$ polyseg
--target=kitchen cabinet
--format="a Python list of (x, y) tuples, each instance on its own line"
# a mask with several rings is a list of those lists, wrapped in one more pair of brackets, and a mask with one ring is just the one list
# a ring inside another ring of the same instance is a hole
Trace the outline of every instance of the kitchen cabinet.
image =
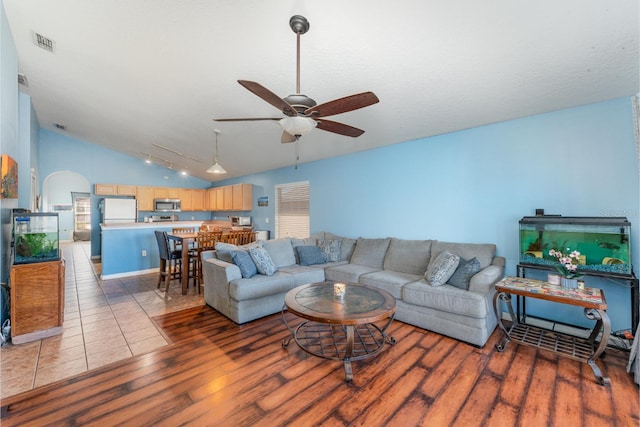
[(182, 189), (176, 188), (171, 188), (173, 187), (165, 189), (167, 190), (167, 197), (171, 199), (179, 199), (180, 197), (180, 190)]
[(136, 190), (136, 186), (132, 185), (122, 185), (118, 184), (117, 187), (117, 195), (122, 196), (136, 196), (137, 191)]
[(232, 191), (233, 195), (232, 204), (232, 210), (252, 210), (252, 184), (236, 184), (232, 186), (233, 190)]
[(13, 344), (19, 344), (61, 334), (63, 332), (64, 308), (65, 270), (64, 260), (46, 262), (15, 265), (11, 267), (10, 279), (11, 285), (10, 297), (11, 301), (11, 332)]
[(94, 195), (117, 196), (136, 196), (136, 186), (131, 185), (109, 184), (95, 184), (94, 189)]
[(190, 210), (197, 211), (202, 211), (207, 210), (205, 207), (205, 202), (206, 190), (202, 189), (192, 189), (192, 209)]
[(205, 190), (207, 191), (206, 210), (213, 211), (217, 210), (216, 188), (212, 188)]
[(117, 195), (117, 185), (113, 184), (95, 184), (94, 187), (94, 194), (97, 195), (103, 195), (110, 196)]
[(153, 201), (154, 197), (154, 187), (146, 186), (138, 186), (136, 189), (136, 197), (138, 201), (138, 211), (154, 211), (154, 205)]
[(233, 190), (232, 186), (226, 186), (221, 188), (223, 188), (223, 210), (232, 210), (233, 206)]
[(169, 193), (168, 188), (160, 187), (154, 187), (153, 190), (153, 198), (169, 198)]
[(225, 209), (224, 208), (224, 189), (223, 187), (220, 187), (216, 188), (216, 210), (220, 211)]
[(193, 190), (191, 189), (180, 189), (179, 194), (179, 198), (181, 202), (181, 210), (185, 211), (189, 211), (193, 210), (192, 199)]

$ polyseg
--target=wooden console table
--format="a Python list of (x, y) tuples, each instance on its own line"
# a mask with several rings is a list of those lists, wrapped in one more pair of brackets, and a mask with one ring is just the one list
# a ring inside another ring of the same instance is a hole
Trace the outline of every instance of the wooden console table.
[[(610, 379), (603, 376), (596, 362), (598, 358), (606, 348), (611, 330), (610, 321), (606, 312), (607, 305), (603, 291), (597, 288), (573, 289), (569, 290), (543, 281), (513, 277), (506, 277), (495, 285), (497, 291), (493, 300), (494, 309), (499, 325), (506, 337), (495, 347), (500, 352), (504, 351), (509, 341), (550, 351), (561, 356), (586, 363), (591, 367), (598, 382), (602, 385), (610, 385)], [(515, 314), (511, 302), (511, 295), (514, 295), (556, 302), (584, 308), (584, 315), (591, 320), (596, 320), (596, 325), (587, 339), (522, 323)], [(502, 306), (501, 302), (505, 302), (512, 322), (508, 329), (504, 324), (502, 318)], [(596, 344), (596, 340), (601, 332), (600, 341)]]

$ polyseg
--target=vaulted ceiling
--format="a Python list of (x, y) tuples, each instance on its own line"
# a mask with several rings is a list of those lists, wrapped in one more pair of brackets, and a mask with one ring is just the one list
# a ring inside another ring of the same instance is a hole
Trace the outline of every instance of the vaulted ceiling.
[[(365, 130), (363, 136), (353, 138), (315, 129), (296, 143), (301, 163), (512, 119), (634, 94), (639, 91), (639, 13), (637, 0), (547, 0), (524, 2), (508, 0), (406, 1), (358, 0), (343, 1), (185, 0), (2, 0), (18, 52), (19, 70), (28, 82), (19, 89), (29, 95), (42, 127), (142, 159), (149, 157), (163, 166), (186, 170), (195, 177), (215, 181), (295, 164), (296, 144), (281, 144), (282, 129), (277, 121), (213, 122), (214, 118), (245, 117), (284, 117), (278, 110), (238, 84), (239, 79), (255, 81), (283, 98), (296, 92), (296, 36), (288, 25), (291, 15), (303, 15), (310, 21), (310, 30), (301, 37), (301, 92), (321, 103), (360, 92), (373, 91), (381, 101), (375, 105), (329, 118)], [(219, 130), (219, 157), (227, 175), (206, 174), (214, 155), (214, 129)], [(36, 33), (54, 42), (52, 52), (36, 45)]]

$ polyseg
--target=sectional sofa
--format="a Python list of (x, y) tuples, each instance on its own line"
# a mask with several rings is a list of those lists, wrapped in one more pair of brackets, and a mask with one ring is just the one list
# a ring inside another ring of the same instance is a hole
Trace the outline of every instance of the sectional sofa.
[[(206, 303), (239, 324), (278, 312), (282, 309), (285, 294), (291, 289), (303, 284), (327, 280), (372, 285), (387, 291), (397, 299), (397, 309), (395, 319), (479, 346), (484, 345), (497, 324), (492, 305), (495, 283), (503, 277), (505, 258), (495, 255), (496, 246), (492, 244), (452, 243), (431, 240), (410, 240), (394, 238), (363, 238), (353, 239), (322, 231), (306, 239), (277, 239), (254, 243), (244, 247), (217, 246), (215, 251), (203, 253), (204, 298)], [(246, 262), (251, 256), (255, 263)]]

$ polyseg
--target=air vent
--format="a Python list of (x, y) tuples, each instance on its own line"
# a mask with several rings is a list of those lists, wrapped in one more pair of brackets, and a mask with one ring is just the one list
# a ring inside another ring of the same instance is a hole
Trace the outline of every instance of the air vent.
[(60, 130), (64, 130), (62, 131), (66, 130), (66, 126), (63, 125), (58, 123), (54, 123), (55, 128), (59, 129)]
[(18, 73), (18, 83), (26, 87), (28, 87), (28, 81), (25, 74), (21, 73)]
[(55, 43), (53, 40), (46, 37), (38, 33), (33, 32), (33, 40), (36, 45), (37, 46), (41, 48), (50, 52), (53, 52), (55, 47)]

